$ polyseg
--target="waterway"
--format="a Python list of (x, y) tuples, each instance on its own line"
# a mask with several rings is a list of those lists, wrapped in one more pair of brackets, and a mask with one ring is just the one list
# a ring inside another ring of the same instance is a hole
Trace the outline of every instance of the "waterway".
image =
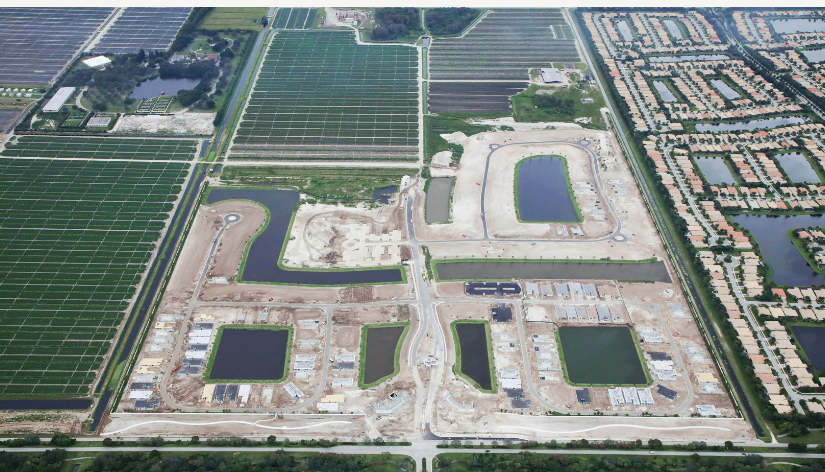
[(713, 133), (743, 131), (754, 131), (760, 129), (766, 129), (795, 124), (807, 123), (809, 119), (805, 117), (795, 116), (790, 116), (786, 117), (777, 117), (735, 122), (709, 123), (696, 123), (696, 131), (701, 132), (709, 132)]
[(717, 88), (724, 97), (730, 100), (733, 100), (741, 98), (740, 94), (721, 79), (713, 79), (709, 82), (716, 88)]
[(398, 190), (398, 186), (390, 186), (377, 189), (373, 190), (372, 198), (373, 202), (384, 204), (389, 204), (391, 198)]
[(737, 183), (736, 179), (722, 157), (714, 156), (710, 156), (706, 157), (698, 157), (694, 158), (705, 179), (708, 183), (713, 185), (720, 184), (733, 184)]
[(775, 157), (781, 167), (793, 183), (821, 183), (818, 175), (804, 154), (797, 152), (792, 153), (785, 153), (776, 155)]
[(755, 239), (767, 264), (771, 270), (771, 280), (778, 285), (800, 286), (804, 287), (825, 285), (825, 274), (818, 273), (811, 268), (787, 235), (787, 230), (809, 227), (820, 227), (825, 226), (825, 215), (786, 215), (775, 217), (762, 215), (739, 214), (731, 217), (732, 221), (747, 229)]
[(208, 194), (207, 203), (211, 204), (228, 200), (241, 199), (255, 201), (267, 208), (270, 214), (270, 219), (266, 228), (249, 246), (245, 266), (240, 278), (243, 282), (276, 283), (292, 285), (315, 285), (336, 286), (358, 284), (381, 284), (399, 282), (403, 280), (401, 269), (333, 270), (320, 270), (282, 269), (278, 263), (293, 213), (299, 200), (299, 193), (292, 191), (282, 190), (215, 188)]
[(778, 19), (770, 21), (771, 25), (776, 33), (781, 34), (808, 33), (813, 32), (825, 32), (825, 20), (819, 19), (807, 19), (796, 18), (792, 19)]
[(825, 61), (825, 47), (820, 49), (802, 50), (801, 53), (805, 56), (808, 61), (812, 63), (817, 63)]
[(459, 323), (453, 326), (456, 332), (459, 341), (460, 349), (461, 373), (473, 380), (484, 390), (488, 390), (492, 389), (492, 382), (490, 371), (488, 352), (489, 347), (484, 323)]
[(371, 327), (367, 329), (365, 369), (363, 380), (363, 384), (370, 384), (384, 377), (392, 374), (395, 370), (395, 360), (394, 355), (402, 334), (405, 328), (404, 326), (391, 326), (389, 327)]
[(217, 350), (210, 373), (210, 380), (268, 380), (273, 381), (283, 378), (286, 360), (287, 344), (289, 336), (289, 331), (285, 329), (274, 330), (266, 329), (241, 329), (230, 328), (223, 330), (218, 345), (212, 348)]
[(667, 29), (670, 33), (676, 40), (680, 40), (684, 39), (681, 31), (679, 27), (674, 20), (670, 19), (666, 19), (662, 21), (662, 22)]
[(136, 99), (144, 99), (157, 97), (161, 95), (172, 96), (176, 95), (181, 90), (189, 90), (193, 89), (200, 83), (200, 79), (188, 79), (184, 78), (166, 79), (157, 78), (144, 81), (138, 85), (130, 95), (129, 98)]
[(798, 342), (814, 368), (819, 371), (825, 371), (825, 327), (807, 326), (791, 326), (791, 332)]
[(623, 20), (619, 20), (616, 24), (622, 37), (623, 37), (624, 41), (633, 41), (633, 35), (627, 21)]
[(516, 184), (518, 199), (517, 203), (519, 217), (522, 221), (531, 222), (578, 222), (580, 219), (568, 185), (568, 177), (565, 159), (557, 156), (532, 157), (521, 161), (518, 167)]
[(430, 180), (427, 191), (426, 196), (425, 219), (428, 224), (439, 223), (445, 223), (449, 221), (450, 199), (453, 179), (444, 177), (439, 178), (434, 178)]
[(707, 61), (726, 60), (730, 59), (728, 55), (716, 54), (714, 55), (693, 55), (671, 56), (654, 56), (649, 58), (650, 63), (661, 63), (684, 62)]
[(667, 85), (663, 81), (657, 80), (653, 82), (653, 83), (660, 96), (665, 102), (670, 103), (678, 102), (679, 101)]
[(660, 282), (670, 283), (671, 279), (663, 261), (658, 261), (639, 263), (603, 262), (533, 262), (479, 260), (475, 261), (436, 262), (439, 279), (444, 280), (475, 280), (546, 279), (581, 279), (604, 280)]
[(630, 328), (601, 326), (593, 327), (582, 327), (562, 326), (559, 331), (566, 372), (571, 383), (578, 384), (619, 385), (646, 385), (646, 378)]

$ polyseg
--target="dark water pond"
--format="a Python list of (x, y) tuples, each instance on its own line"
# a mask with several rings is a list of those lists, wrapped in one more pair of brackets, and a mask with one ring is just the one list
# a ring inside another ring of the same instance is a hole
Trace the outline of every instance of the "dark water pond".
[(436, 266), (440, 280), (465, 280), (482, 279), (498, 280), (521, 279), (582, 279), (603, 280), (672, 282), (663, 261), (657, 261), (641, 263), (603, 263), (519, 262), (480, 261), (450, 262), (437, 262)]
[(805, 117), (793, 116), (788, 117), (777, 117), (760, 119), (738, 122), (710, 123), (699, 123), (695, 125), (698, 132), (709, 132), (713, 133), (739, 131), (753, 131), (759, 129), (765, 129), (794, 124), (806, 123), (810, 120)]
[(633, 41), (633, 35), (627, 21), (623, 20), (619, 20), (616, 24), (622, 37), (623, 37), (624, 41)]
[(696, 157), (695, 160), (702, 173), (709, 184), (731, 184), (736, 183), (736, 179), (722, 157), (712, 156), (706, 157)]
[(130, 95), (129, 98), (138, 99), (144, 99), (157, 97), (161, 95), (172, 96), (176, 95), (181, 90), (189, 90), (193, 89), (200, 83), (200, 79), (188, 79), (184, 78), (170, 79), (162, 79), (158, 77), (153, 79), (147, 80), (138, 85)]
[(797, 18), (793, 19), (778, 19), (769, 21), (776, 33), (781, 34), (806, 33), (813, 32), (825, 32), (825, 20), (819, 19), (804, 19)]
[(791, 326), (791, 331), (798, 342), (814, 368), (819, 371), (825, 371), (825, 327), (805, 326)]
[(653, 82), (653, 83), (660, 96), (665, 102), (670, 103), (678, 102), (678, 100), (666, 84), (662, 81), (657, 80)]
[(394, 354), (398, 343), (404, 330), (405, 326), (393, 326), (389, 327), (371, 327), (367, 329), (365, 369), (363, 380), (364, 384), (369, 384), (391, 374), (395, 371), (395, 363)]
[(270, 211), (270, 221), (264, 231), (254, 240), (249, 248), (245, 266), (240, 278), (245, 282), (257, 282), (299, 285), (326, 285), (377, 284), (399, 282), (403, 280), (401, 269), (375, 269), (352, 271), (296, 270), (284, 270), (278, 264), (283, 243), (289, 228), (291, 218), (299, 199), (299, 194), (293, 191), (277, 190), (219, 188), (211, 190), (206, 203), (211, 204), (226, 200), (243, 199), (258, 202)]
[(484, 323), (458, 323), (453, 325), (459, 340), (460, 349), (461, 373), (472, 379), (483, 389), (488, 390), (492, 389), (492, 381), (490, 373), (490, 367), (488, 355), (488, 341)]
[(806, 157), (802, 153), (796, 152), (791, 153), (785, 153), (776, 155), (776, 160), (791, 180), (796, 183), (821, 183), (818, 175)]
[(813, 63), (817, 63), (825, 61), (825, 48), (820, 49), (816, 49), (806, 50), (800, 51), (806, 58), (809, 62)]
[(787, 236), (787, 230), (809, 227), (820, 227), (825, 225), (825, 216), (819, 215), (801, 215), (770, 217), (763, 215), (738, 214), (731, 217), (732, 221), (747, 229), (755, 239), (767, 264), (771, 270), (771, 280), (778, 285), (801, 286), (818, 286), (825, 285), (825, 274), (820, 274), (813, 270)]
[(535, 222), (576, 222), (580, 220), (568, 184), (566, 164), (563, 158), (555, 156), (529, 158), (521, 162), (517, 169), (516, 183), (518, 199), (517, 203), (519, 216), (522, 221)]
[(283, 377), (286, 358), (287, 344), (289, 332), (285, 329), (276, 330), (231, 328), (223, 330), (212, 366), (210, 376), (210, 380), (275, 380)]
[(638, 385), (646, 383), (645, 373), (637, 352), (631, 331), (626, 327), (577, 327), (563, 326), (559, 330), (565, 365), (570, 382), (578, 384), (599, 384), (616, 385), (633, 384)]
[(390, 186), (388, 187), (380, 188), (373, 191), (372, 198), (373, 202), (378, 202), (384, 204), (388, 204), (392, 195), (398, 191), (398, 187), (394, 186)]
[(662, 21), (665, 26), (673, 37), (677, 40), (681, 40), (684, 39), (681, 31), (679, 27), (673, 19), (667, 19)]
[(671, 56), (658, 56), (650, 57), (649, 61), (653, 63), (689, 62), (700, 61), (705, 61), (726, 60), (730, 59), (729, 56), (720, 54), (714, 55), (693, 55)]
[(721, 79), (713, 79), (709, 81), (714, 87), (718, 89), (723, 96), (728, 99), (733, 100), (741, 98), (740, 94)]
[(449, 221), (450, 198), (452, 187), (452, 178), (434, 178), (430, 180), (426, 195), (425, 219), (428, 224), (437, 223), (444, 223)]

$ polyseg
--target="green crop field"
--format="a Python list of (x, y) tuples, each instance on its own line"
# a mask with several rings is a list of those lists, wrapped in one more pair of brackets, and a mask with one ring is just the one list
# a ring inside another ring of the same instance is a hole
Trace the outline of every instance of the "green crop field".
[(440, 39), (432, 44), (430, 51), (430, 78), (435, 79), (492, 79), (529, 80), (528, 69), (546, 67), (553, 62), (576, 62), (580, 60), (571, 30), (560, 9), (494, 9), (462, 37)]
[(197, 140), (163, 139), (84, 137), (69, 137), (38, 135), (24, 135), (6, 146), (0, 156), (11, 157), (42, 157), (62, 159), (78, 158), (91, 159), (169, 160), (188, 161), (194, 158), (197, 147)]
[(396, 45), (357, 45), (353, 32), (308, 30), (304, 31), (279, 31), (272, 41), (230, 150), (229, 157), (236, 159), (344, 159), (354, 160), (377, 159), (418, 160), (418, 118), (419, 88), (417, 80), (417, 52), (415, 48)]
[(201, 28), (209, 30), (236, 29), (243, 29), (260, 31), (262, 27), (260, 23), (256, 23), (255, 20), (260, 20), (262, 17), (267, 16), (268, 8), (264, 7), (216, 7), (210, 12), (201, 25)]
[(309, 29), (312, 25), (316, 15), (317, 9), (313, 8), (280, 8), (277, 13), (273, 22), (273, 27), (279, 29)]
[[(189, 171), (189, 163), (3, 158), (0, 162), (0, 341), (0, 397), (87, 395), (134, 294)], [(109, 153), (110, 157), (119, 158), (121, 154)]]

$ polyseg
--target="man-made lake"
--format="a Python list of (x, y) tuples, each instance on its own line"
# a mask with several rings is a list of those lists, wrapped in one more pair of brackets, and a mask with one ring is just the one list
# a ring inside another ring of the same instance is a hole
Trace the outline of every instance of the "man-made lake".
[(567, 166), (564, 158), (557, 156), (531, 157), (521, 161), (516, 169), (517, 209), (520, 220), (528, 222), (579, 222), (580, 218), (571, 192), (568, 183)]
[(621, 35), (624, 41), (633, 41), (633, 35), (629, 25), (626, 20), (617, 20), (616, 24)]
[(733, 100), (741, 98), (740, 94), (721, 79), (713, 79), (709, 81), (714, 87), (718, 89), (721, 94), (726, 98)]
[(200, 83), (200, 79), (188, 79), (184, 78), (166, 79), (157, 78), (144, 81), (136, 87), (129, 97), (133, 99), (144, 99), (157, 97), (161, 95), (172, 96), (176, 95), (181, 90), (189, 90), (193, 89)]
[(771, 25), (776, 33), (781, 34), (808, 33), (813, 32), (825, 32), (825, 20), (819, 19), (804, 19), (797, 18), (793, 19), (782, 19), (770, 20)]
[(740, 214), (731, 216), (732, 221), (740, 225), (751, 233), (755, 239), (767, 264), (771, 270), (771, 280), (778, 285), (800, 286), (804, 287), (825, 285), (825, 274), (818, 273), (811, 268), (787, 235), (787, 230), (811, 227), (820, 227), (825, 226), (825, 216), (819, 215), (795, 215), (772, 217), (761, 215)]
[(619, 385), (645, 385), (647, 381), (631, 330), (626, 327), (584, 327), (562, 326), (559, 330), (562, 351), (564, 356), (564, 365), (569, 381), (574, 384)]
[(377, 189), (373, 190), (372, 198), (373, 202), (384, 204), (388, 204), (391, 198), (398, 190), (398, 186), (390, 186)]
[(803, 153), (795, 152), (792, 153), (785, 153), (776, 155), (775, 157), (781, 167), (793, 183), (820, 183), (819, 176)]
[(649, 60), (652, 63), (660, 63), (683, 62), (726, 60), (730, 59), (728, 55), (716, 54), (714, 55), (693, 55), (671, 56), (658, 56), (650, 57)]
[(398, 326), (378, 327), (369, 326), (366, 331), (366, 353), (362, 353), (365, 357), (363, 380), (363, 384), (370, 384), (391, 375), (395, 372), (396, 367), (394, 355), (398, 344), (402, 339), (402, 335), (406, 326)]
[(825, 61), (825, 47), (820, 49), (802, 50), (801, 53), (805, 56), (808, 61), (812, 63), (817, 63)]
[(665, 102), (670, 103), (678, 102), (679, 101), (667, 85), (663, 81), (657, 80), (653, 82), (653, 83), (660, 96)]
[(802, 348), (805, 354), (814, 368), (819, 371), (825, 371), (825, 327), (807, 326), (791, 326), (791, 331), (793, 335)]
[(531, 262), (480, 260), (476, 261), (450, 262), (436, 262), (439, 280), (471, 280), (476, 279), (499, 280), (522, 279), (582, 279), (605, 280), (663, 282), (669, 283), (671, 280), (663, 261), (657, 261), (640, 263), (600, 262)]
[(453, 325), (459, 341), (460, 351), (458, 362), (460, 362), (460, 372), (475, 381), (483, 390), (491, 390), (493, 379), (491, 378), (488, 351), (491, 347), (489, 346), (484, 323), (464, 323), (460, 322)]
[(426, 195), (425, 217), (427, 224), (440, 223), (444, 223), (449, 221), (450, 199), (453, 181), (453, 179), (445, 177), (431, 179), (429, 183)]
[(662, 22), (667, 29), (670, 33), (676, 40), (680, 40), (684, 39), (681, 31), (679, 27), (674, 20), (670, 19), (666, 19), (662, 21)]
[(358, 284), (378, 284), (399, 282), (403, 280), (401, 269), (396, 268), (384, 269), (350, 270), (317, 270), (283, 269), (278, 265), (284, 241), (287, 236), (292, 215), (299, 200), (299, 193), (292, 191), (280, 190), (215, 188), (208, 195), (207, 204), (236, 199), (250, 200), (259, 203), (268, 209), (270, 216), (269, 222), (264, 230), (249, 246), (245, 265), (239, 279), (245, 282), (276, 283), (294, 285), (329, 285), (334, 286)]
[(736, 179), (722, 157), (714, 156), (695, 157), (694, 159), (707, 182), (714, 185), (719, 184), (733, 184), (738, 183)]
[(752, 131), (760, 129), (766, 129), (795, 124), (807, 123), (809, 119), (805, 117), (795, 116), (790, 116), (786, 117), (777, 117), (735, 122), (709, 123), (696, 123), (696, 131), (701, 132), (709, 132), (713, 133), (743, 131)]
[(289, 332), (287, 328), (273, 329), (224, 328), (217, 346), (212, 348), (217, 350), (211, 367), (210, 380), (278, 380), (284, 376), (285, 370), (287, 346)]

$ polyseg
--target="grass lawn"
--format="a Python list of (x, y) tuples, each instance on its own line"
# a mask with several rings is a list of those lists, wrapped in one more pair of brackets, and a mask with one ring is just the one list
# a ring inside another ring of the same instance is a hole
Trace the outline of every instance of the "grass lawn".
[[(605, 129), (606, 125), (600, 111), (605, 105), (604, 99), (597, 88), (591, 87), (585, 90), (576, 86), (571, 86), (566, 88), (550, 87), (542, 87), (532, 84), (528, 89), (513, 97), (513, 114), (516, 121), (521, 122), (549, 122), (554, 121), (571, 122), (579, 118), (590, 118), (590, 128)], [(561, 100), (573, 100), (574, 114), (561, 113), (557, 108), (536, 108), (532, 100), (539, 90), (553, 90), (552, 96)], [(592, 99), (592, 103), (584, 103), (582, 99)]]
[(218, 7), (213, 9), (201, 24), (201, 28), (210, 30), (231, 29), (245, 29), (259, 31), (262, 29), (262, 24), (254, 22), (267, 15), (268, 11), (268, 7)]

